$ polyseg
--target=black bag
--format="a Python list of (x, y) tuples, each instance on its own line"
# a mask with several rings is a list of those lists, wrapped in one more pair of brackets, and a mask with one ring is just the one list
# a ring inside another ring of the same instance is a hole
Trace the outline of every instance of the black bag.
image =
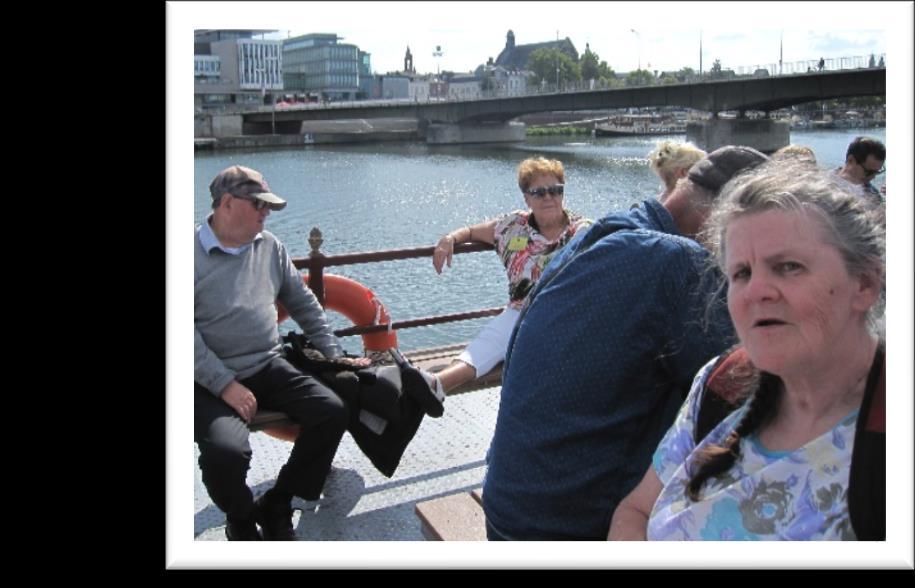
[(424, 410), (410, 394), (404, 394), (400, 367), (396, 365), (385, 365), (378, 363), (362, 368), (324, 357), (322, 353), (311, 346), (303, 334), (291, 332), (283, 337), (285, 354), (288, 361), (301, 370), (317, 376), (339, 395), (349, 410), (350, 416), (347, 429), (361, 450), (376, 468), (387, 477), (393, 476), (406, 448), (416, 433), (425, 414)]

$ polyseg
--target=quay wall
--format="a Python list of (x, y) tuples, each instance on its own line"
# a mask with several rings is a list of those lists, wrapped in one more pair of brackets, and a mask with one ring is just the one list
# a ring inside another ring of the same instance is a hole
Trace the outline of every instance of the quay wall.
[(258, 123), (256, 129), (247, 123), (243, 125), (239, 115), (195, 115), (195, 150), (212, 150), (280, 147), (319, 144), (336, 144), (399, 141), (415, 141), (423, 138), (417, 121), (413, 119), (369, 119), (324, 121), (282, 122), (275, 123), (276, 134), (272, 133), (271, 125)]
[(426, 130), (426, 141), (430, 144), (457, 144), (511, 142), (522, 142), (526, 140), (525, 125), (517, 122), (493, 124), (441, 124), (437, 123), (429, 124)]
[(405, 141), (417, 141), (419, 136), (415, 133), (380, 132), (363, 134), (343, 133), (314, 133), (279, 135), (241, 135), (217, 138), (195, 138), (195, 150), (219, 150), (261, 148), (289, 147), (305, 145)]

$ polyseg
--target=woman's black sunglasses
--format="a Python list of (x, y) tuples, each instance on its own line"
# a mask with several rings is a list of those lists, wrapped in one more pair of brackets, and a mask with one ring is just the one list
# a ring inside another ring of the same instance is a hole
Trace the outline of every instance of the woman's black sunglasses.
[(539, 199), (544, 198), (546, 194), (557, 196), (562, 196), (564, 192), (564, 184), (557, 184), (552, 186), (535, 188), (526, 190), (526, 193), (531, 196)]

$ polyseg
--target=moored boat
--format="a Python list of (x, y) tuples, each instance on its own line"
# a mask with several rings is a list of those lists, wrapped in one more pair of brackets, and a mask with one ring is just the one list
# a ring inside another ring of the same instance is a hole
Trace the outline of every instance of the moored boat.
[(647, 114), (645, 115), (624, 115), (610, 119), (605, 123), (597, 123), (594, 127), (594, 136), (644, 136), (674, 134), (681, 134), (686, 132), (686, 126), (684, 122), (661, 116)]

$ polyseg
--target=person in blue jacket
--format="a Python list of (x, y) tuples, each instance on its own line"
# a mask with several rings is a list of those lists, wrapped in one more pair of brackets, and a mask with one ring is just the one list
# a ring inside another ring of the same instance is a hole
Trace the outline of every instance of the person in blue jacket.
[[(769, 159), (749, 147), (722, 146), (696, 163), (663, 203), (649, 198), (632, 210), (609, 214), (578, 235), (550, 262), (522, 312), (509, 343), (504, 365), (500, 405), (483, 490), (483, 503), (489, 540), (605, 540), (616, 505), (639, 482), (661, 437), (673, 421), (698, 369), (736, 340), (706, 249), (696, 239), (719, 191), (732, 177)], [(708, 304), (716, 295), (722, 304)]]

